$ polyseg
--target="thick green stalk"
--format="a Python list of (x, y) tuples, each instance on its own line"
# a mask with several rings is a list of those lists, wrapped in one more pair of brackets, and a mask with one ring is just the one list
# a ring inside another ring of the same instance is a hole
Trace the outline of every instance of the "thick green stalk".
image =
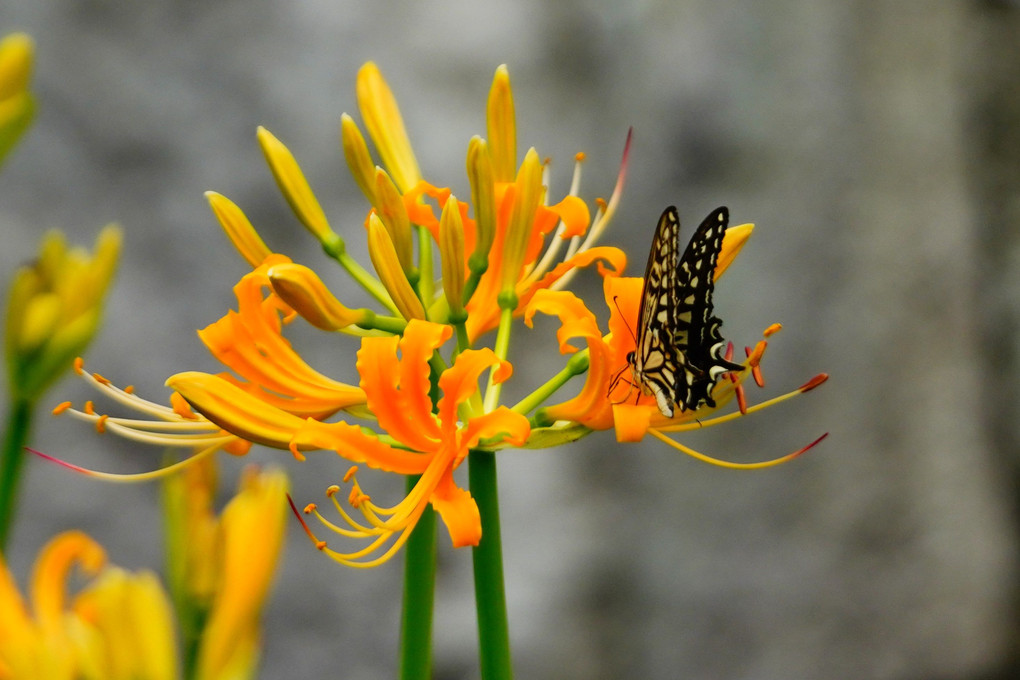
[[(403, 604), (401, 625), (400, 680), (427, 680), (432, 677), (432, 650), (431, 641), (436, 561), (436, 523), (434, 510), (429, 506), (424, 511), (404, 546), (405, 559)], [(419, 477), (407, 476), (407, 492), (411, 492)]]
[(479, 644), (479, 654), (482, 680), (511, 680), (513, 676), (509, 640), (509, 631), (503, 573), (495, 455), (489, 451), (470, 451), (468, 460), (470, 492), (478, 504), (481, 517), (482, 536), (478, 546), (472, 552)]
[(34, 407), (33, 401), (16, 398), (9, 407), (4, 446), (0, 460), (0, 553), (5, 551), (11, 527), (16, 511), (16, 500), (25, 454), (24, 448), (28, 440)]

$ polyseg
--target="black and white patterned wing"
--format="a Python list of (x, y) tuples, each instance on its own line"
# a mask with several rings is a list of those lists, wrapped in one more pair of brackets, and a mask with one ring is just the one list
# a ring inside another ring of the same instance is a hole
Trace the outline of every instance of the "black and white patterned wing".
[(668, 417), (672, 417), (676, 396), (676, 384), (678, 360), (674, 337), (677, 305), (675, 281), (679, 257), (679, 221), (676, 209), (671, 206), (664, 211), (658, 223), (646, 267), (642, 297), (637, 326), (635, 351), (627, 356), (636, 383), (644, 393), (654, 395), (660, 411)]
[(675, 402), (682, 410), (695, 409), (703, 403), (712, 408), (716, 405), (710, 394), (720, 376), (729, 371), (741, 370), (742, 366), (726, 360), (723, 356), (727, 345), (720, 333), (722, 321), (713, 314), (714, 273), (728, 222), (728, 209), (721, 207), (711, 213), (699, 226), (679, 261), (673, 281), (676, 301), (675, 316), (671, 327), (679, 365)]

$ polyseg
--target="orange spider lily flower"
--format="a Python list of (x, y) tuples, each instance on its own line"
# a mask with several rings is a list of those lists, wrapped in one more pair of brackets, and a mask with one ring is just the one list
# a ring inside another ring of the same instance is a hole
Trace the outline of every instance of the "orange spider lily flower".
[[(473, 139), (469, 145), (467, 164), (475, 213), (472, 219), (468, 201), (457, 200), (462, 255), (459, 264), (448, 260), (452, 248), (445, 247), (438, 216), (452, 197), (450, 189), (423, 180), (394, 97), (378, 68), (370, 62), (358, 74), (359, 105), (370, 136), (388, 172), (373, 170), (368, 148), (354, 120), (345, 115), (342, 124), (343, 147), (350, 169), (393, 239), (405, 271), (407, 247), (406, 228), (389, 227), (408, 222), (426, 230), (447, 256), (443, 263), (447, 281), (460, 279), (451, 275), (454, 266), (464, 271), (463, 278), (470, 280), (469, 271), (476, 275), (464, 290), (467, 332), (472, 339), (497, 326), (502, 306), (511, 306), (518, 315), (536, 290), (553, 287), (575, 269), (598, 263), (601, 273), (622, 271), (627, 259), (617, 248), (593, 247), (594, 240), (608, 225), (622, 190), (625, 173), (622, 168), (612, 197), (593, 220), (587, 204), (577, 196), (581, 154), (570, 193), (557, 203), (549, 205), (543, 168), (536, 150), (529, 150), (516, 174), (516, 126), (508, 71), (504, 65), (498, 68), (490, 92), (487, 114), (490, 140)], [(378, 272), (389, 291), (397, 289), (394, 266)], [(433, 303), (443, 301), (440, 295), (423, 301), (438, 322), (446, 319), (434, 315)], [(404, 210), (397, 209), (392, 201), (396, 194), (403, 198)], [(570, 243), (562, 262), (558, 255), (564, 243)]]
[(327, 423), (298, 417), (253, 398), (231, 384), (204, 374), (179, 374), (167, 382), (211, 420), (252, 440), (301, 455), (302, 451), (331, 450), (348, 459), (384, 471), (422, 476), (412, 492), (402, 501), (389, 509), (375, 504), (354, 480), (350, 503), (364, 515), (363, 521), (354, 520), (335, 500), (335, 487), (330, 494), (345, 520), (346, 528), (323, 522), (344, 536), (369, 540), (368, 547), (352, 552), (335, 552), (320, 542), (320, 548), (338, 562), (355, 566), (373, 566), (387, 560), (401, 547), (429, 502), (444, 520), (455, 547), (477, 544), (482, 533), (477, 506), (467, 491), (457, 486), (452, 475), (470, 450), (484, 443), (490, 448), (523, 445), (531, 429), (526, 418), (502, 406), (483, 414), (477, 409), (478, 379), (483, 372), (494, 368), (494, 380), (501, 383), (513, 370), (508, 362), (500, 361), (490, 349), (465, 350), (439, 375), (438, 386), (443, 396), (434, 404), (430, 396), (429, 363), (435, 351), (452, 335), (451, 327), (412, 319), (402, 337), (364, 337), (357, 364), (368, 410), (378, 419), (379, 428), (389, 434), (385, 438), (344, 422)]

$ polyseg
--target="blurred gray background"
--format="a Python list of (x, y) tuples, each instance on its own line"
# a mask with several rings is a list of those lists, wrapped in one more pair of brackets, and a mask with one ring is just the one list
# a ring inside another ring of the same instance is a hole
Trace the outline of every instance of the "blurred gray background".
[[(500, 454), (506, 571), (516, 670), (519, 678), (1017, 678), (1018, 568), (1017, 375), (1020, 71), (1020, 7), (1011, 2), (830, 1), (436, 2), (6, 0), (0, 7), (0, 31), (25, 30), (37, 41), (38, 121), (0, 175), (1, 271), (31, 257), (43, 229), (57, 227), (84, 244), (109, 220), (123, 224), (127, 243), (104, 330), (87, 355), (87, 366), (162, 401), (166, 375), (185, 369), (217, 370), (194, 333), (236, 304), (229, 288), (246, 269), (213, 220), (201, 192), (214, 188), (239, 203), (274, 249), (319, 269), (338, 292), (350, 287), (288, 211), (254, 142), (255, 125), (264, 124), (294, 151), (338, 232), (367, 264), (360, 227), (366, 208), (338, 148), (340, 113), (357, 114), (353, 80), (362, 61), (376, 60), (397, 96), (426, 177), (465, 196), (464, 155), (470, 135), (484, 132), (484, 100), (496, 65), (508, 63), (516, 97), (521, 153), (531, 144), (553, 159), (553, 196), (566, 191), (574, 152), (587, 151), (583, 197), (609, 196), (628, 126), (635, 135), (628, 186), (615, 227), (604, 240), (632, 253), (631, 273), (639, 275), (656, 217), (673, 202), (689, 226), (723, 203), (737, 222), (755, 222), (756, 235), (716, 291), (726, 337), (752, 345), (765, 325), (784, 322), (765, 359), (766, 390), (750, 393), (755, 401), (787, 391), (823, 370), (833, 377), (823, 389), (747, 420), (683, 440), (711, 455), (745, 461), (772, 458), (831, 431), (823, 445), (793, 464), (752, 474), (709, 468), (654, 442), (619, 447), (609, 432), (557, 450)], [(387, 678), (395, 675), (401, 560), (368, 572), (340, 568), (315, 552), (294, 524), (266, 622), (263, 677)], [(138, 569), (162, 564), (156, 485), (107, 486), (31, 460), (9, 559), (23, 580), (38, 547), (57, 531), (79, 526), (101, 540), (116, 563)], [(442, 528), (435, 634), (436, 680), (478, 677), (469, 551), (452, 551)], [(132, 471), (156, 468), (161, 452), (130, 447), (72, 421), (41, 417), (34, 442), (41, 449), (102, 470)], [(258, 451), (248, 458), (287, 465), (299, 503), (317, 499), (347, 465), (325, 452), (298, 466), (284, 452)], [(316, 367), (341, 379), (352, 379), (354, 344), (295, 326), (292, 337)], [(546, 352), (520, 354), (511, 395), (523, 393), (563, 363), (550, 345)], [(69, 378), (52, 391), (50, 403), (93, 396)], [(399, 481), (366, 475), (370, 491), (398, 493)], [(591, 306), (600, 307), (599, 282), (591, 275), (581, 282)], [(227, 460), (223, 477), (228, 488), (240, 462)]]

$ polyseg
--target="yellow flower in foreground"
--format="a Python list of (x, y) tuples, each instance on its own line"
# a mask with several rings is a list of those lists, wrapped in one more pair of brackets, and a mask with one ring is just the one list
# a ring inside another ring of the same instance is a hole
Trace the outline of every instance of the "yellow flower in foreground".
[[(477, 505), (467, 491), (458, 487), (452, 476), (471, 448), (521, 446), (529, 435), (528, 419), (503, 407), (482, 413), (477, 398), (479, 376), (486, 370), (495, 369), (493, 379), (499, 383), (510, 376), (510, 365), (497, 359), (489, 348), (460, 352), (452, 366), (441, 372), (437, 386), (443, 396), (435, 403), (430, 396), (429, 362), (434, 352), (452, 335), (450, 327), (423, 321), (411, 321), (402, 336), (363, 338), (357, 364), (368, 407), (388, 436), (384, 437), (344, 422), (326, 423), (311, 418), (303, 419), (258, 401), (234, 385), (197, 372), (173, 376), (167, 383), (212, 420), (242, 431), (253, 426), (257, 414), (257, 431), (245, 432), (262, 443), (294, 452), (329, 449), (353, 462), (390, 472), (422, 476), (412, 492), (394, 507), (381, 507), (365, 495), (355, 480), (348, 501), (364, 516), (362, 521), (355, 520), (336, 500), (337, 486), (328, 493), (344, 519), (345, 528), (322, 522), (345, 537), (365, 539), (369, 546), (353, 552), (336, 552), (320, 542), (319, 547), (336, 561), (354, 566), (373, 566), (390, 558), (404, 542), (429, 502), (447, 525), (454, 546), (477, 545), (481, 532)], [(351, 469), (344, 481), (352, 482), (355, 472)]]
[(119, 229), (110, 225), (100, 233), (92, 256), (79, 249), (69, 249), (60, 232), (51, 232), (43, 240), (38, 258), (32, 264), (21, 267), (15, 274), (10, 290), (6, 323), (5, 342), (11, 393), (21, 400), (34, 401), (57, 377), (70, 368), (74, 358), (80, 354), (91, 340), (99, 325), (104, 298), (115, 270), (120, 250), (121, 237)]
[(288, 512), (286, 499), (287, 479), (282, 470), (260, 472), (253, 468), (245, 469), (237, 492), (218, 518), (212, 510), (215, 481), (214, 459), (208, 458), (165, 480), (166, 489), (171, 579), (175, 602), (180, 613), (186, 646), (196, 648), (193, 677), (202, 680), (254, 677), (259, 657), (260, 639), (260, 617), (279, 559)]
[[(84, 678), (111, 680), (174, 680), (177, 676), (172, 614), (168, 600), (155, 575), (148, 572), (129, 572), (107, 565), (104, 550), (82, 532), (70, 531), (56, 536), (43, 549), (37, 559), (32, 578), (30, 603), (23, 599), (4, 560), (0, 556), (0, 680), (77, 680)], [(90, 582), (80, 593), (67, 602), (67, 582), (76, 564)]]
[(15, 33), (0, 40), (0, 163), (29, 125), (34, 115), (35, 105), (34, 99), (28, 89), (34, 50), (31, 38), (25, 34)]

